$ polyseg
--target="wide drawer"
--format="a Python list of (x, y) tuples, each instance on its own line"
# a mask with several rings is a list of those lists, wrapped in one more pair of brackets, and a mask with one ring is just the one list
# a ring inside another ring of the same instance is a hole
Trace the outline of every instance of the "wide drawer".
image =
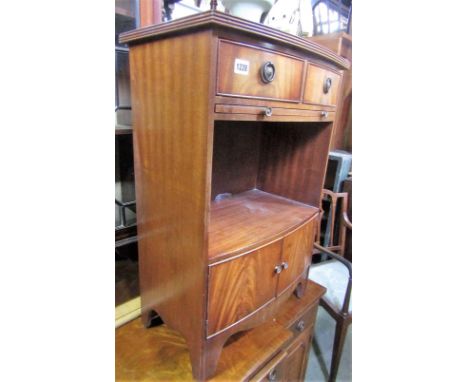
[(336, 73), (314, 65), (308, 64), (304, 93), (304, 103), (325, 105), (336, 106), (337, 99), (341, 76)]
[[(303, 72), (305, 68), (305, 62), (301, 59), (275, 52), (228, 41), (220, 40), (218, 52), (217, 85), (217, 95), (223, 95), (299, 102), (301, 97)], [(266, 72), (263, 77), (261, 73), (264, 67)]]

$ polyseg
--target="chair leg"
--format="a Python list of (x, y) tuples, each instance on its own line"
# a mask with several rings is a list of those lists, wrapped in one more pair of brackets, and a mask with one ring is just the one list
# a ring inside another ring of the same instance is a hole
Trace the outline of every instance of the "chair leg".
[(344, 343), (346, 336), (347, 330), (349, 325), (349, 321), (345, 320), (336, 320), (336, 326), (334, 340), (332, 357), (330, 369), (329, 382), (335, 382), (337, 375), (341, 357)]

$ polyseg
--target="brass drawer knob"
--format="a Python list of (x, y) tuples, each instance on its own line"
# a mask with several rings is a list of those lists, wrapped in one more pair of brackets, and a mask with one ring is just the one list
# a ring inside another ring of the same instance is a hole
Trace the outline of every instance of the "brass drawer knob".
[(326, 95), (328, 93), (332, 85), (332, 79), (330, 77), (326, 77), (328, 78), (325, 78), (323, 86), (323, 91)]
[(276, 73), (275, 67), (273, 63), (269, 61), (267, 61), (261, 66), (260, 71), (261, 79), (264, 83), (268, 83), (272, 82), (275, 76), (275, 71)]
[(270, 381), (276, 381), (277, 379), (277, 373), (276, 369), (274, 369), (270, 371), (267, 378), (269, 382)]
[(305, 327), (305, 323), (304, 320), (300, 320), (296, 325), (295, 327), (297, 331), (301, 332), (303, 331)]

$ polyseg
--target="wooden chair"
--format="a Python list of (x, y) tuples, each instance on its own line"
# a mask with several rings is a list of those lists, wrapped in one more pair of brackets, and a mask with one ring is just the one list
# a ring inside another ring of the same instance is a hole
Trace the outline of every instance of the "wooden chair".
[(317, 243), (314, 243), (314, 253), (321, 253), (332, 258), (331, 260), (312, 265), (309, 272), (309, 279), (326, 287), (327, 291), (320, 301), (320, 305), (325, 309), (336, 322), (336, 326), (334, 340), (332, 357), (329, 376), (329, 382), (334, 382), (336, 379), (344, 343), (348, 327), (352, 322), (352, 304), (351, 300), (352, 278), (352, 264), (342, 256), (345, 250), (346, 236), (347, 229), (352, 230), (352, 224), (349, 220), (347, 214), (347, 193), (334, 193), (327, 190), (323, 190), (332, 197), (332, 203), (336, 203), (338, 198), (343, 198), (342, 213), (340, 218), (339, 241), (339, 245), (332, 246), (327, 248)]
[[(347, 228), (345, 224), (340, 223), (337, 234), (335, 231), (337, 215), (342, 211), (348, 211), (348, 193), (344, 192), (334, 192), (327, 189), (322, 189), (322, 206), (323, 208), (323, 202), (329, 201), (330, 203), (325, 231), (326, 230), (322, 245), (331, 251), (336, 252), (343, 256), (345, 255), (346, 237), (346, 232)], [(346, 220), (347, 224), (352, 225), (347, 214), (343, 215), (340, 215)], [(317, 236), (317, 242), (321, 236)], [(342, 201), (341, 205), (339, 205), (339, 201)], [(336, 235), (337, 239), (334, 239)], [(320, 251), (314, 251), (317, 253)]]

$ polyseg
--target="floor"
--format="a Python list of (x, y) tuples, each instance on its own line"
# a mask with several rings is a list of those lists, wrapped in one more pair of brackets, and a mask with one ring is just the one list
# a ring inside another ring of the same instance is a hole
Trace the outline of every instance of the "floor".
[[(305, 378), (305, 381), (322, 382), (326, 382), (328, 378), (328, 373), (330, 365), (335, 327), (335, 322), (322, 307), (319, 307), (316, 323), (314, 340), (310, 349), (308, 365)], [(348, 329), (338, 373), (337, 382), (348, 382), (352, 380), (352, 323)]]

